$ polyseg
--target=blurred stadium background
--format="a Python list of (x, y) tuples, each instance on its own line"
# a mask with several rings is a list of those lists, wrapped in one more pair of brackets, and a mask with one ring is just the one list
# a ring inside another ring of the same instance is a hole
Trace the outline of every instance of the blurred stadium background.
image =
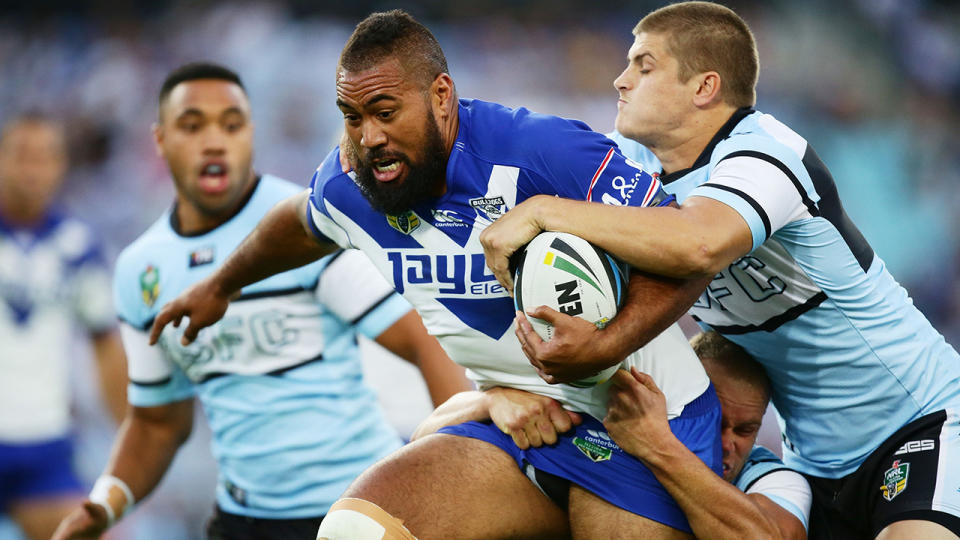
[[(530, 0), (309, 2), (305, 0), (247, 2), (17, 1), (0, 3), (0, 121), (24, 109), (39, 108), (65, 120), (70, 133), (72, 164), (61, 203), (97, 228), (112, 256), (144, 230), (171, 202), (173, 190), (164, 164), (154, 155), (149, 128), (155, 114), (157, 90), (166, 72), (182, 63), (206, 58), (236, 68), (246, 83), (255, 111), (257, 169), (306, 184), (313, 170), (339, 136), (342, 123), (334, 103), (333, 74), (338, 53), (354, 24), (371, 11), (403, 7), (425, 22), (441, 40), (460, 94), (584, 120), (599, 132), (610, 131), (616, 111), (612, 81), (623, 68), (633, 26), (642, 15), (663, 2), (592, 0)], [(960, 4), (953, 0), (725, 1), (742, 14), (757, 34), (761, 61), (758, 108), (776, 115), (805, 136), (832, 170), (848, 212), (921, 309), (954, 346), (960, 345), (960, 78)], [(200, 539), (201, 521), (211, 510), (215, 474), (203, 421), (199, 425), (155, 497), (111, 533), (111, 539)], [(90, 482), (106, 461), (113, 430), (100, 408), (87, 356), (81, 352), (74, 363), (80, 472)], [(409, 432), (428, 402), (407, 403), (407, 396), (388, 391), (400, 430)], [(0, 540), (19, 539), (13, 528), (0, 522)], [(368, 347), (370, 358), (382, 356)]]

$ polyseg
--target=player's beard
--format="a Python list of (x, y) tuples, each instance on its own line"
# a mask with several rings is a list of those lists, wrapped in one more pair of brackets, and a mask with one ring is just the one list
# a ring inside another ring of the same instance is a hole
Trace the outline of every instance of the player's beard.
[[(356, 179), (362, 193), (374, 209), (382, 213), (396, 215), (403, 213), (426, 200), (437, 196), (440, 183), (445, 181), (447, 157), (440, 132), (432, 112), (428, 110), (425, 129), (425, 140), (422, 146), (423, 162), (415, 163), (405, 154), (398, 152), (388, 152), (380, 148), (372, 150), (360, 160), (356, 167)], [(387, 182), (378, 182), (373, 173), (373, 161), (385, 158), (395, 159), (403, 163), (408, 171), (406, 177), (399, 181)]]

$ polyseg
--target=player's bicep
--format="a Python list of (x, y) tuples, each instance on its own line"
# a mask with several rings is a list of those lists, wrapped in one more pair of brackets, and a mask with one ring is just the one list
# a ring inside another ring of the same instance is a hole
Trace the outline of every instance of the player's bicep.
[(747, 494), (756, 502), (767, 511), (767, 515), (774, 516), (780, 530), (791, 534), (785, 534), (785, 538), (805, 538), (809, 520), (810, 510), (812, 502), (812, 493), (808, 482), (800, 474), (791, 470), (781, 469), (769, 473), (754, 481), (747, 490)]
[(180, 369), (167, 357), (162, 346), (149, 346), (149, 332), (144, 328), (139, 328), (125, 321), (120, 322), (120, 335), (127, 358), (129, 383), (128, 390), (128, 400), (131, 405), (142, 407), (152, 407), (186, 399), (194, 396), (194, 390), (192, 385)]
[(730, 262), (748, 253), (758, 245), (756, 231), (736, 208), (716, 199), (700, 196), (690, 195), (683, 203), (680, 208), (683, 223), (688, 224), (689, 228), (687, 235), (691, 244), (709, 247), (708, 255), (712, 261)]
[(691, 191), (689, 197), (697, 196), (719, 201), (737, 212), (751, 229), (753, 250), (775, 232), (790, 222), (812, 216), (815, 208), (801, 183), (785, 164), (766, 154), (754, 153), (747, 155), (734, 153), (715, 164), (708, 181)]
[(329, 310), (341, 320), (356, 327), (360, 333), (374, 340), (383, 332), (412, 309), (409, 303), (395, 292), (392, 284), (388, 283), (373, 263), (362, 251), (349, 249), (334, 254), (323, 269), (317, 288), (317, 299)]

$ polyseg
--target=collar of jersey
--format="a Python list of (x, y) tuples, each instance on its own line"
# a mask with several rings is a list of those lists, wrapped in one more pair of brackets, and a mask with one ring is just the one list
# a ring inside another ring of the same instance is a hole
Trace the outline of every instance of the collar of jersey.
[(714, 149), (721, 141), (727, 138), (738, 124), (745, 118), (756, 111), (751, 107), (743, 107), (736, 110), (720, 129), (716, 133), (695, 161), (691, 167), (680, 170), (667, 174), (661, 174), (660, 179), (663, 184), (668, 184), (673, 181), (678, 180), (692, 171), (704, 166), (709, 163)]

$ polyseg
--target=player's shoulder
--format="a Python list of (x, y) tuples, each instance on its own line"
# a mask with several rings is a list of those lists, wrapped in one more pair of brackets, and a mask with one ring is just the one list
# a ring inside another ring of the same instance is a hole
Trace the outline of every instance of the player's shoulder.
[(787, 467), (779, 456), (770, 450), (760, 445), (755, 445), (751, 450), (738, 477), (734, 483), (740, 489), (745, 492), (759, 480), (773, 473), (786, 473), (790, 475), (800, 475), (797, 472)]
[(771, 115), (751, 109), (732, 129), (728, 135), (716, 145), (711, 157), (711, 162), (715, 165), (721, 161), (734, 156), (743, 156), (754, 157), (768, 161), (772, 159), (788, 166), (798, 166), (807, 149), (807, 141), (801, 136)]
[(355, 184), (350, 173), (343, 173), (340, 161), (340, 147), (338, 146), (331, 150), (316, 169), (310, 184), (310, 188), (314, 196), (321, 196), (323, 192), (331, 186), (342, 185), (350, 185)]
[(613, 146), (613, 142), (601, 134), (595, 132), (583, 121), (534, 112), (523, 107), (510, 108), (500, 104), (473, 99), (462, 99), (460, 103), (462, 119), (467, 125), (468, 134), (464, 149), (484, 159), (514, 166), (536, 166), (545, 155), (561, 158), (580, 148), (590, 147), (593, 143)]
[(35, 233), (38, 243), (46, 245), (48, 249), (52, 249), (65, 261), (69, 264), (78, 264), (94, 256), (100, 256), (101, 241), (91, 225), (84, 221), (61, 210), (55, 210), (48, 215), (43, 224)]
[(627, 158), (642, 165), (645, 170), (650, 171), (661, 171), (663, 168), (659, 160), (649, 148), (638, 142), (623, 135), (617, 131), (613, 131), (605, 135), (618, 146), (622, 154)]

